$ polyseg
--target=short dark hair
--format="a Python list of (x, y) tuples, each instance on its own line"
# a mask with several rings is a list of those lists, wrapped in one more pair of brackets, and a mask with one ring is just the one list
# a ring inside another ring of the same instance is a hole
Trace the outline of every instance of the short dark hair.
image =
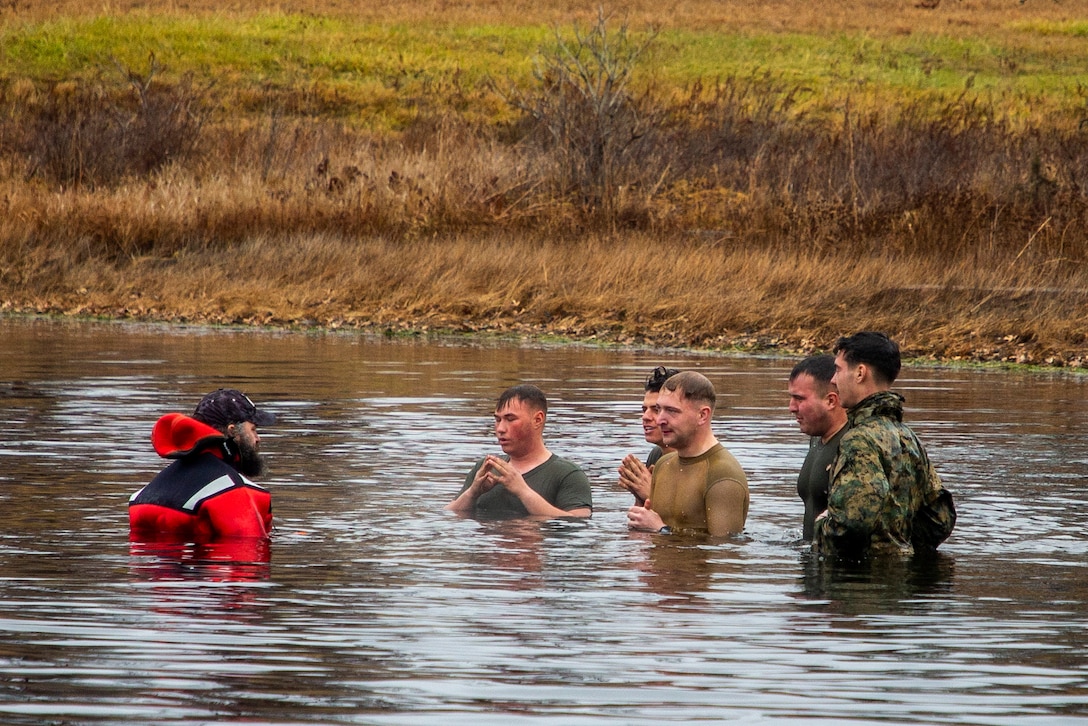
[(881, 382), (887, 384), (893, 383), (901, 370), (901, 359), (899, 346), (883, 332), (859, 332), (849, 336), (842, 337), (836, 342), (833, 353), (841, 353), (845, 361), (852, 367), (860, 363), (864, 363), (875, 371), (875, 377)]
[(667, 379), (680, 372), (679, 369), (670, 368), (663, 366), (657, 366), (650, 373), (645, 382), (644, 388), (646, 392), (659, 392)]
[(793, 382), (799, 375), (806, 374), (810, 376), (819, 383), (829, 386), (835, 372), (835, 356), (828, 354), (820, 354), (804, 358), (793, 367), (788, 380)]
[(506, 389), (500, 396), (496, 404), (496, 411), (503, 409), (513, 400), (518, 400), (527, 404), (532, 408), (547, 413), (548, 408), (547, 399), (542, 390), (533, 384), (519, 384)]
[(672, 392), (679, 392), (681, 397), (686, 400), (692, 400), (708, 404), (713, 411), (716, 403), (716, 395), (713, 385), (710, 380), (703, 375), (695, 371), (684, 371), (671, 376), (663, 385), (663, 389)]

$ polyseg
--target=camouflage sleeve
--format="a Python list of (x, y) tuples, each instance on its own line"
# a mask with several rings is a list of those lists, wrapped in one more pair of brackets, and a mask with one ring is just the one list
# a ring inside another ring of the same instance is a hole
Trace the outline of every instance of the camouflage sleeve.
[(819, 549), (831, 549), (845, 553), (864, 550), (869, 544), (873, 531), (877, 527), (882, 507), (889, 489), (889, 483), (883, 467), (879, 443), (863, 435), (847, 436), (841, 440), (839, 452), (831, 472), (827, 516), (816, 523), (815, 538)]
[(928, 483), (928, 490), (927, 495), (933, 496), (943, 488), (943, 483), (939, 475), (925, 451), (924, 447), (919, 446), (925, 458), (925, 464), (926, 476)]

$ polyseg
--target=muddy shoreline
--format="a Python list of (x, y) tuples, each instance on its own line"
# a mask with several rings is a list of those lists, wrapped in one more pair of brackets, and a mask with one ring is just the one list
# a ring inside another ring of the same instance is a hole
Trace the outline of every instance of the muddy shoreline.
[[(269, 319), (224, 320), (220, 315), (192, 316), (165, 315), (137, 317), (111, 314), (107, 311), (82, 310), (76, 313), (45, 309), (15, 309), (7, 302), (0, 306), (0, 319), (32, 323), (41, 322), (74, 325), (109, 325), (159, 327), (178, 331), (207, 329), (266, 334), (332, 334), (355, 335), (392, 340), (435, 340), (489, 346), (584, 346), (623, 350), (719, 356), (752, 356), (793, 359), (829, 350), (835, 340), (828, 340), (825, 345), (815, 344), (813, 338), (802, 334), (791, 338), (770, 331), (732, 336), (723, 335), (699, 345), (680, 343), (676, 334), (658, 336), (633, 336), (606, 330), (588, 330), (568, 321), (558, 325), (503, 319), (486, 321), (472, 320), (453, 321), (444, 316), (430, 316), (418, 319), (400, 318), (377, 321), (345, 318), (337, 315), (286, 322)], [(942, 356), (930, 351), (904, 348), (904, 360), (907, 365), (931, 367), (964, 367), (1079, 376), (1088, 375), (1088, 352), (1069, 360), (1037, 362), (1025, 344), (1008, 341), (1005, 346), (991, 347), (960, 355)]]

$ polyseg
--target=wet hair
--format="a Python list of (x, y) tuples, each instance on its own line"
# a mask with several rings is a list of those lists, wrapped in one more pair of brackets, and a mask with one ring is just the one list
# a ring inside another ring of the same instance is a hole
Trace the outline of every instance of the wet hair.
[(712, 383), (703, 375), (694, 371), (682, 371), (668, 378), (663, 385), (661, 389), (671, 392), (678, 392), (681, 398), (707, 404), (713, 412), (716, 402), (716, 394)]
[(862, 363), (873, 369), (875, 378), (878, 382), (890, 385), (897, 377), (901, 369), (901, 357), (898, 345), (885, 334), (877, 332), (860, 332), (839, 338), (834, 347), (834, 353), (841, 353), (846, 363), (852, 367)]
[(658, 366), (652, 370), (645, 382), (644, 389), (647, 392), (659, 392), (666, 381), (666, 380), (680, 372), (679, 369), (675, 369), (662, 366)]
[(828, 354), (820, 354), (804, 358), (793, 367), (788, 380), (793, 382), (799, 375), (806, 374), (810, 376), (826, 390), (830, 385), (835, 372), (835, 356)]
[(519, 384), (506, 389), (500, 396), (496, 404), (496, 411), (503, 409), (513, 400), (517, 400), (527, 404), (531, 408), (547, 413), (548, 407), (546, 396), (540, 388), (531, 384)]

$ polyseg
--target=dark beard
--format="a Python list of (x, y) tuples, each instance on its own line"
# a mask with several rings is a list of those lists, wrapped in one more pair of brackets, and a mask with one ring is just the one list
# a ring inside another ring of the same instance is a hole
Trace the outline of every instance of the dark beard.
[(236, 467), (242, 474), (248, 477), (259, 477), (265, 474), (267, 470), (267, 466), (264, 458), (259, 454), (257, 450), (247, 445), (242, 441), (235, 439), (234, 444), (238, 454), (238, 460)]

